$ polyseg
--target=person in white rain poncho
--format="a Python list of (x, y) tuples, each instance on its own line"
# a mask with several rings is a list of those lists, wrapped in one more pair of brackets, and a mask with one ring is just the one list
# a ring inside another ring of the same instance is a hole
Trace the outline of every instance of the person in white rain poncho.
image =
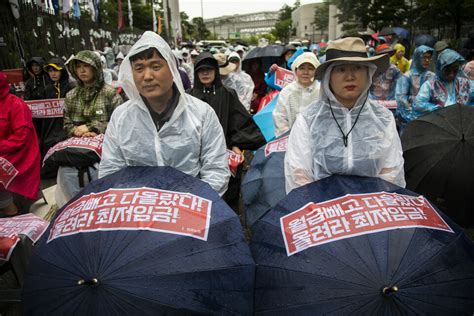
[(130, 99), (114, 111), (108, 126), (104, 139), (102, 157), (99, 170), (99, 177), (103, 177), (127, 166), (171, 166), (187, 174), (200, 178), (207, 183), (221, 195), (225, 193), (230, 175), (228, 164), (224, 134), (214, 110), (207, 104), (185, 93), (173, 54), (167, 43), (156, 33), (147, 31), (133, 46), (121, 65), (119, 81)]
[[(240, 101), (248, 112), (250, 109), (250, 104), (253, 93), (253, 87), (252, 90), (252, 94), (249, 94), (248, 87), (251, 83), (245, 83), (243, 78), (235, 72), (238, 66), (234, 63), (230, 63), (226, 55), (222, 53), (212, 55), (218, 62), (220, 75), (223, 85), (234, 90), (235, 90)], [(254, 81), (251, 81), (252, 86)]]
[(396, 128), (394, 118), (390, 111), (379, 104), (374, 100), (368, 99), (368, 93), (374, 74), (384, 72), (390, 64), (387, 54), (368, 58), (364, 43), (360, 38), (348, 38), (330, 42), (326, 55), (326, 61), (316, 69), (316, 79), (321, 80), (320, 99), (311, 105), (297, 117), (290, 134), (285, 161), (285, 176), (287, 193), (295, 188), (334, 174), (339, 174), (378, 177), (400, 186), (405, 186), (401, 143)]
[(239, 97), (239, 99), (244, 106), (249, 111), (253, 95), (254, 85), (252, 78), (246, 72), (242, 70), (241, 65), (241, 60), (240, 56), (237, 52), (233, 52), (228, 56), (228, 61), (236, 65), (236, 68), (234, 72), (229, 75), (240, 78), (237, 83), (236, 91)]
[(275, 126), (275, 133), (277, 137), (285, 133), (290, 130), (293, 124), (296, 119), (297, 115), (318, 99), (319, 95), (319, 84), (315, 79), (315, 72), (320, 63), (319, 62), (314, 54), (310, 52), (306, 52), (296, 58), (292, 65), (292, 70), (296, 76), (296, 80), (281, 90), (278, 99), (277, 104), (273, 112), (273, 118)]

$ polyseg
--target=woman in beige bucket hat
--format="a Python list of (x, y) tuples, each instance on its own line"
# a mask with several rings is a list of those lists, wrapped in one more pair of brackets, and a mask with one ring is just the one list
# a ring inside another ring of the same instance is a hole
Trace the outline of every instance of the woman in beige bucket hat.
[(320, 98), (298, 116), (291, 131), (285, 161), (285, 175), (287, 193), (295, 188), (334, 174), (339, 174), (378, 177), (403, 187), (405, 186), (402, 150), (393, 115), (375, 100), (368, 99), (368, 92), (375, 74), (384, 72), (389, 65), (389, 59), (387, 55), (367, 57), (365, 45), (361, 39), (350, 37), (333, 41), (329, 44), (326, 54), (326, 61), (316, 69), (315, 78), (321, 81)]

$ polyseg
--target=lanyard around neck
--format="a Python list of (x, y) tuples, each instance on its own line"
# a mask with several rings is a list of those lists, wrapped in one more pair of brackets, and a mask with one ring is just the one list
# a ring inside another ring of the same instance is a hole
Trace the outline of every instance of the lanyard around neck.
[(362, 110), (365, 105), (366, 101), (367, 103), (368, 93), (366, 97), (366, 98), (360, 109), (352, 126), (349, 131), (345, 134), (342, 129), (342, 128), (339, 123), (334, 114), (331, 101), (328, 97), (328, 99), (332, 116), (336, 123), (338, 128), (342, 135), (344, 146), (347, 147), (348, 143), (348, 137), (354, 128), (360, 116)]

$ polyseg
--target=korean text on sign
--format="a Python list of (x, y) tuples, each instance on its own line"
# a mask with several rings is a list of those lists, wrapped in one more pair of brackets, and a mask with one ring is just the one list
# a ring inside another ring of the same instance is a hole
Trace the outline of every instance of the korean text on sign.
[(279, 67), (278, 68), (275, 73), (275, 85), (279, 87), (284, 88), (295, 80), (295, 76), (292, 71)]
[(81, 148), (90, 150), (95, 152), (100, 159), (102, 152), (102, 147), (104, 135), (100, 134), (94, 137), (72, 137), (55, 145), (49, 149), (45, 156), (43, 160), (43, 164), (48, 158), (56, 152), (70, 147), (75, 148)]
[(235, 177), (237, 173), (238, 167), (243, 161), (244, 159), (242, 155), (230, 150), (227, 150), (228, 158), (228, 163), (231, 174)]
[(26, 215), (17, 216), (10, 218), (0, 219), (0, 260), (8, 260), (16, 245), (20, 239), (19, 234), (24, 235), (34, 242), (37, 242), (42, 235), (46, 230), (49, 224), (48, 222), (32, 214), (24, 214)]
[(29, 107), (31, 109), (33, 118), (46, 118), (59, 117), (63, 117), (64, 99), (48, 99), (44, 100), (30, 100), (25, 102)]
[(452, 232), (452, 230), (431, 205), (423, 196), (410, 196), (393, 193), (379, 192), (377, 193), (346, 195), (342, 197), (319, 203), (309, 203), (300, 209), (285, 216), (280, 219), (282, 232), (288, 256), (299, 252), (305, 249), (338, 240), (366, 234), (389, 230), (406, 228), (421, 227)]
[(289, 136), (285, 136), (270, 142), (266, 144), (265, 149), (265, 155), (266, 157), (272, 153), (275, 152), (285, 152), (287, 151), (288, 139)]
[(8, 188), (10, 184), (17, 175), (18, 175), (19, 171), (6, 159), (2, 157), (0, 157), (0, 182), (4, 187), (6, 189)]
[(98, 193), (93, 193), (83, 196), (68, 206), (54, 222), (48, 238), (48, 242), (58, 238), (83, 232), (91, 232), (105, 230), (143, 230), (156, 231), (188, 236), (207, 241), (211, 211), (212, 201), (203, 198), (189, 193), (176, 192), (143, 187), (145, 188), (111, 189)]

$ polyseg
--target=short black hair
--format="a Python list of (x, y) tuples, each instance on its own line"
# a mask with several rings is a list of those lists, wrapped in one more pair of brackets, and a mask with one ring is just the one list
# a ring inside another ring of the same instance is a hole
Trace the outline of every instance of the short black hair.
[(131, 63), (135, 62), (137, 60), (147, 60), (152, 58), (155, 53), (162, 59), (164, 59), (164, 58), (158, 50), (154, 47), (151, 47), (134, 55), (130, 56), (130, 58), (129, 58)]

